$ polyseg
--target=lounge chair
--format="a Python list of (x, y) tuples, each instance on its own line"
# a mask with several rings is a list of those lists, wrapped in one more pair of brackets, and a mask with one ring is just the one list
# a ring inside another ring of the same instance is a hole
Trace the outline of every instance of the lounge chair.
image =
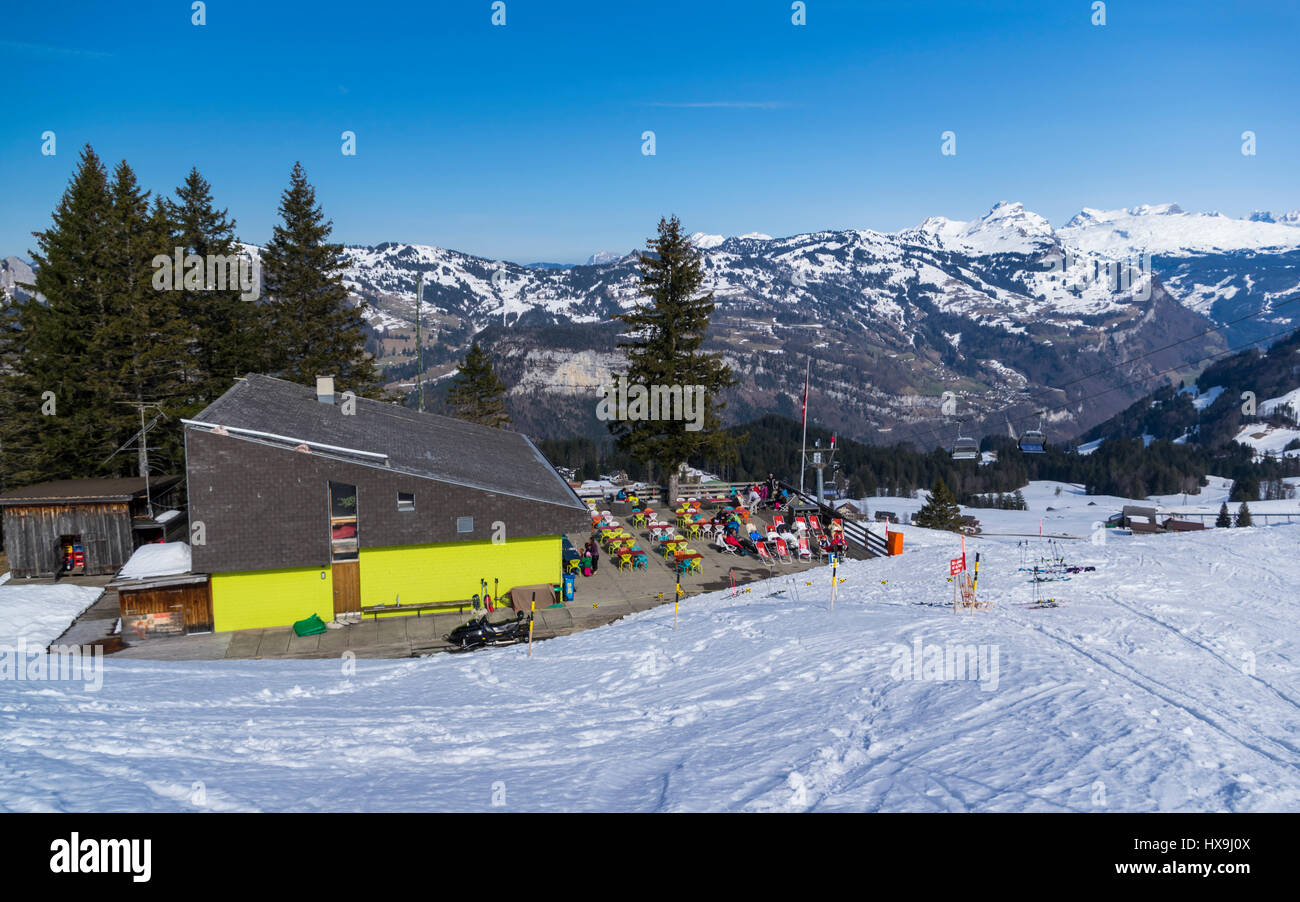
[(777, 560), (784, 564), (792, 562), (792, 557), (788, 548), (784, 540), (778, 537), (774, 544)]

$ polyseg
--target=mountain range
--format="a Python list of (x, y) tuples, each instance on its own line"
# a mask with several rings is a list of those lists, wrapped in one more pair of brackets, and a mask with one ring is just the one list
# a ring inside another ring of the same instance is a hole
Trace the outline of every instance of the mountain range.
[[(1037, 424), (1042, 407), (1049, 436), (1076, 436), (1119, 411), (1167, 376), (1199, 372), (1207, 357), (1300, 326), (1300, 211), (1254, 213), (1240, 220), (1217, 213), (1186, 213), (1173, 203), (1108, 211), (1085, 209), (1059, 228), (1019, 203), (1000, 202), (980, 219), (966, 222), (934, 217), (902, 231), (834, 230), (776, 238), (756, 233), (731, 237), (702, 233), (693, 236), (717, 306), (707, 346), (726, 355), (741, 380), (729, 399), (728, 419), (737, 421), (768, 412), (797, 415), (807, 361), (812, 366), (810, 418), (864, 440), (949, 443), (957, 431), (1014, 432)], [(388, 243), (347, 249), (346, 281), (376, 334), (374, 348), (395, 389), (411, 388), (415, 367), (413, 329), (417, 281), (422, 274), (426, 380), (446, 379), (473, 337), (489, 348), (511, 393), (510, 405), (517, 427), (540, 436), (605, 433), (594, 412), (598, 389), (621, 364), (613, 315), (638, 303), (636, 252), (594, 254), (585, 265), (516, 264), (426, 245)], [(957, 407), (941, 408), (946, 391)]]

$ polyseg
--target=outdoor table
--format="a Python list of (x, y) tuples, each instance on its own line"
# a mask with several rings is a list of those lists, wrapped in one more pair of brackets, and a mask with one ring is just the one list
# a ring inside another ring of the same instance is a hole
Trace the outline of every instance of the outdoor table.
[(696, 571), (701, 570), (702, 555), (697, 552), (690, 551), (676, 553), (676, 559), (679, 569), (686, 569)]

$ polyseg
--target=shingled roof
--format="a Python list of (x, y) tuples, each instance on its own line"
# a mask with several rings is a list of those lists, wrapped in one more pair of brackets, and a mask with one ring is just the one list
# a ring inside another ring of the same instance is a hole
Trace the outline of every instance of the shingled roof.
[[(59, 480), (36, 484), (9, 491), (0, 496), (0, 506), (7, 506), (38, 503), (71, 503), (76, 502), (93, 503), (129, 501), (146, 495), (146, 485), (144, 477), (126, 477), (120, 478), (76, 479)], [(156, 496), (180, 482), (180, 476), (153, 477), (148, 487)]]
[[(332, 405), (319, 401), (314, 388), (263, 375), (250, 373), (194, 418), (197, 422), (276, 435), (289, 448), (294, 440), (387, 456), (379, 465), (417, 476), (584, 510), (586, 506), (525, 435), (429, 413), (422, 413), (390, 403), (356, 398), (354, 414), (343, 415), (339, 393)], [(331, 455), (330, 450), (313, 448), (313, 452)]]

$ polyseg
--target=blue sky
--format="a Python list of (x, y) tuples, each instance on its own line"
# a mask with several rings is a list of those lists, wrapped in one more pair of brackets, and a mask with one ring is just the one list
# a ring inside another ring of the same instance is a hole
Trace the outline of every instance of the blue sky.
[[(806, 0), (807, 25), (793, 26), (789, 1), (626, 3), (506, 1), (506, 26), (491, 26), (491, 2), (282, 3), (209, 0), (205, 27), (191, 26), (189, 2), (26, 4), (6, 10), (0, 50), (7, 110), (0, 128), (0, 255), (27, 255), (88, 141), (110, 163), (127, 158), (147, 187), (170, 192), (197, 165), (248, 241), (266, 241), (292, 163), (301, 159), (341, 242), (415, 241), (516, 261), (579, 262), (594, 251), (640, 247), (662, 214), (677, 213), (691, 232), (789, 234), (827, 228), (903, 229), (930, 215), (974, 219), (1000, 200), (1020, 200), (1058, 225), (1083, 206), (1109, 208), (1174, 201), (1188, 210), (1300, 209), (1300, 76), (1294, 62), (1300, 3), (1107, 3), (1105, 27), (1091, 25), (1091, 0), (880, 3)], [(957, 156), (942, 156), (940, 134), (957, 132)], [(1257, 132), (1258, 155), (1242, 156), (1240, 135)], [(57, 156), (41, 156), (41, 133), (57, 134)], [(344, 129), (357, 134), (357, 155), (340, 153)], [(656, 132), (656, 156), (640, 153), (644, 130)]]

